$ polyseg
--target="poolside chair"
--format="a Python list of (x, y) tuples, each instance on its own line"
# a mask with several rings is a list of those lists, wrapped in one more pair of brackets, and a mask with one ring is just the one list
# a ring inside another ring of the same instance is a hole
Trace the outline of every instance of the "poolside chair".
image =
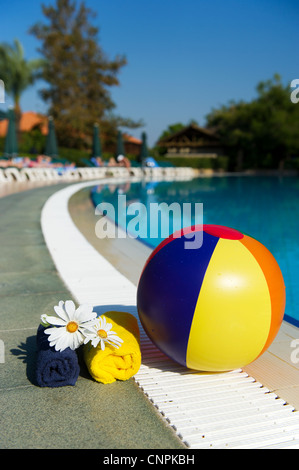
[(87, 167), (89, 168), (82, 167), (84, 168), (79, 168), (77, 169), (79, 176), (83, 179), (91, 179), (96, 178), (94, 171), (95, 168)]
[(24, 176), (17, 168), (12, 168), (12, 167), (4, 170), (4, 172), (9, 181), (14, 181), (23, 182), (25, 181), (25, 177)]
[(36, 174), (46, 180), (53, 181), (60, 179), (60, 175), (58, 173), (55, 168), (39, 168), (41, 169), (37, 169), (37, 173)]
[(131, 167), (130, 170), (130, 174), (133, 176), (138, 177), (142, 177), (143, 175), (143, 171), (141, 167)]
[(11, 180), (7, 178), (6, 174), (4, 173), (4, 169), (0, 169), (0, 183), (6, 183), (10, 181), (11, 181)]
[(68, 180), (78, 180), (80, 179), (80, 175), (77, 168), (67, 168), (64, 174), (64, 178)]
[(153, 169), (149, 167), (144, 167), (143, 170), (144, 175), (147, 176), (152, 176), (153, 173)]
[(107, 175), (110, 175), (114, 177), (126, 177), (130, 176), (130, 169), (123, 167), (116, 167), (110, 166), (112, 167), (107, 167)]
[(47, 181), (50, 179), (45, 171), (47, 169), (43, 168), (34, 168), (34, 173), (37, 181)]
[(177, 168), (171, 167), (165, 167), (163, 170), (164, 174), (167, 176), (175, 176), (177, 174), (176, 169)]
[(102, 178), (106, 176), (107, 171), (107, 167), (97, 167), (93, 169), (93, 172), (96, 178)]
[(20, 171), (21, 174), (24, 175), (27, 180), (32, 181), (37, 181), (39, 180), (38, 176), (35, 171), (35, 168), (22, 168)]
[(82, 157), (81, 162), (84, 164), (88, 167), (89, 167), (93, 168), (97, 166), (91, 161), (85, 158), (83, 158)]
[(15, 180), (11, 173), (7, 172), (9, 173), (6, 173), (6, 169), (4, 169), (3, 172), (4, 177), (6, 178), (6, 182), (13, 182)]

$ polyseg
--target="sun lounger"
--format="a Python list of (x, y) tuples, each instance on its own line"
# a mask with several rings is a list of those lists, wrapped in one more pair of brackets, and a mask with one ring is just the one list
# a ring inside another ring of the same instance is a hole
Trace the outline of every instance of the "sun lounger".
[(115, 177), (123, 177), (130, 176), (130, 169), (123, 167), (107, 167), (107, 175)]
[(130, 174), (133, 176), (138, 177), (142, 177), (143, 175), (143, 170), (139, 167), (131, 167), (130, 170)]
[(25, 181), (25, 179), (24, 177), (17, 168), (8, 168), (4, 170), (4, 173), (9, 181), (16, 181), (21, 182)]
[(9, 180), (4, 171), (4, 169), (0, 169), (0, 182), (2, 183), (6, 183), (12, 180), (11, 179), (11, 177)]

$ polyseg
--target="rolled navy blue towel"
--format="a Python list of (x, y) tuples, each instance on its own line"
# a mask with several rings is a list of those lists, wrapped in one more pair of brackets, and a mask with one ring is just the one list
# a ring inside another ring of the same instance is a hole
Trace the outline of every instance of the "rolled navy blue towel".
[(37, 333), (37, 351), (36, 374), (36, 378), (37, 384), (41, 387), (60, 387), (69, 385), (74, 386), (77, 380), (80, 370), (77, 353), (69, 348), (68, 348), (63, 351), (56, 351), (54, 347), (51, 347), (48, 340), (48, 335), (44, 334), (45, 328), (40, 324)]

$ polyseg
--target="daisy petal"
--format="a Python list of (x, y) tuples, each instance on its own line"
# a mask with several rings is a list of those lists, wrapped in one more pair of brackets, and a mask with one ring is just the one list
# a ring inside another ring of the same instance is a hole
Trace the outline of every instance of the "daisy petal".
[(62, 351), (68, 348), (69, 346), (69, 341), (68, 336), (70, 335), (63, 335), (56, 341), (55, 346), (55, 350), (58, 351)]
[(68, 322), (70, 320), (63, 307), (64, 303), (65, 302), (60, 301), (58, 306), (54, 306), (54, 310), (57, 315), (66, 322)]
[(108, 330), (111, 330), (112, 326), (112, 324), (110, 323), (106, 323), (106, 324), (105, 328), (108, 333)]
[(121, 338), (115, 337), (111, 336), (113, 337), (109, 337), (108, 339), (114, 342), (121, 344), (123, 343), (123, 340), (119, 339)]
[(91, 342), (91, 343), (93, 347), (97, 347), (99, 342), (99, 338), (94, 338)]
[(76, 333), (68, 335), (72, 338), (69, 339), (69, 347), (73, 350), (77, 349), (83, 342), (83, 337), (79, 331), (76, 332)]
[(71, 321), (74, 317), (76, 309), (75, 306), (74, 302), (71, 300), (67, 300), (64, 305), (65, 310), (68, 316)]
[(46, 314), (42, 314), (41, 317), (41, 324), (46, 327), (47, 326), (50, 324), (48, 323), (46, 318), (47, 316)]
[(52, 325), (61, 326), (65, 326), (66, 324), (66, 322), (60, 318), (53, 316), (44, 315), (43, 320), (46, 320), (46, 322)]
[(116, 336), (117, 338), (117, 333), (113, 331), (109, 331), (108, 335), (110, 336), (108, 337), (112, 336)]
[(83, 304), (78, 307), (75, 314), (75, 318), (81, 323), (84, 323), (91, 320), (95, 320), (97, 316), (97, 313), (93, 311), (93, 307), (90, 306), (86, 304)]
[(57, 328), (53, 327), (55, 328), (48, 328), (45, 330), (45, 334), (49, 335), (49, 341), (54, 341), (59, 338), (65, 334), (65, 328)]
[(81, 327), (83, 330), (87, 330), (87, 332), (96, 333), (97, 329), (97, 324), (96, 320), (89, 320), (91, 321), (84, 322)]
[(113, 345), (117, 345), (115, 346), (120, 347), (121, 345), (122, 344), (115, 340), (108, 340), (109, 343)]

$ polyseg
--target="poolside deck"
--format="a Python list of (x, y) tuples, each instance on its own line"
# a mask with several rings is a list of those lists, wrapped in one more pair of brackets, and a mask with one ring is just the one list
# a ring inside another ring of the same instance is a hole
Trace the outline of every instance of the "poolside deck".
[[(82, 363), (80, 375), (75, 387), (64, 387), (59, 389), (39, 388), (35, 384), (36, 333), (41, 314), (53, 312), (53, 307), (59, 301), (73, 298), (56, 269), (44, 241), (40, 223), (41, 212), (44, 204), (51, 195), (67, 185), (63, 184), (13, 193), (22, 188), (18, 185), (6, 186), (5, 191), (10, 195), (0, 198), (0, 339), (5, 348), (5, 361), (0, 363), (0, 423), (1, 429), (0, 448), (5, 449), (179, 449), (186, 448), (170, 426), (166, 426), (159, 414), (145, 398), (133, 379), (123, 383), (119, 382), (106, 386), (93, 382)], [(63, 231), (61, 226), (58, 231)]]
[[(58, 300), (72, 297), (76, 301), (93, 303), (101, 313), (114, 305), (136, 315), (136, 288), (140, 271), (150, 251), (132, 239), (126, 247), (123, 243), (99, 243), (86, 220), (94, 224), (84, 189), (92, 183), (50, 187), (13, 195), (0, 200), (1, 228), (2, 279), (0, 283), (1, 321), (0, 339), (5, 342), (6, 364), (0, 364), (2, 413), (0, 419), (9, 431), (1, 438), (0, 447), (48, 448), (71, 447), (92, 448), (169, 448), (226, 447), (299, 448), (299, 414), (293, 409), (299, 409), (299, 365), (291, 362), (290, 340), (298, 338), (298, 329), (284, 322), (275, 341), (263, 356), (244, 369), (225, 374), (202, 374), (186, 373), (172, 364), (155, 349), (143, 333), (142, 335), (143, 365), (136, 377), (128, 382), (101, 386), (82, 374), (74, 388), (40, 390), (33, 382), (35, 344), (34, 337), (41, 312), (50, 311)], [(48, 253), (40, 230), (39, 221), (41, 210), (43, 232), (55, 266)], [(101, 417), (104, 412), (112, 420), (104, 426)], [(187, 383), (190, 389), (188, 397), (179, 390), (186, 388)], [(123, 262), (129, 260), (134, 251), (135, 263)]]

